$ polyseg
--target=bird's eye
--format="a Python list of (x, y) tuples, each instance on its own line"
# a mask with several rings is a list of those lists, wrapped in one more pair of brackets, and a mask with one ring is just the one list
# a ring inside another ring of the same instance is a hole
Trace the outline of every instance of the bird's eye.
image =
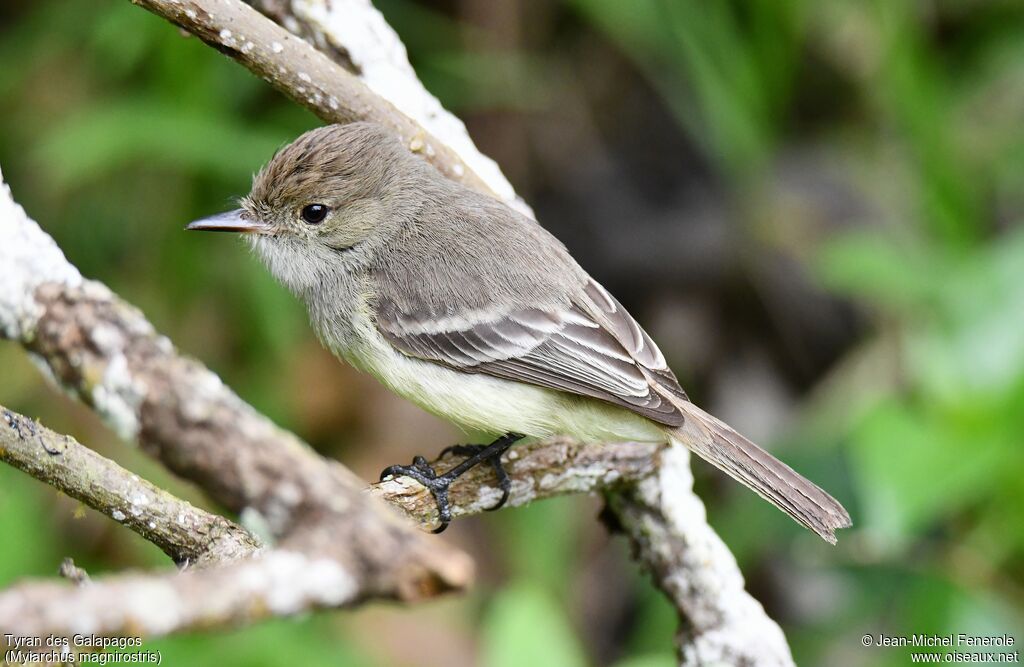
[(325, 219), (330, 208), (322, 204), (311, 204), (304, 207), (301, 212), (301, 216), (304, 222), (311, 224), (319, 224)]

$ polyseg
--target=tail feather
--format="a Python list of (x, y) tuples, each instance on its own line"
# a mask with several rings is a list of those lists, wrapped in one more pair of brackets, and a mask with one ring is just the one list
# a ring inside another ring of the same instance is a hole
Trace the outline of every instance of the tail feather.
[(835, 530), (852, 526), (849, 514), (841, 504), (820, 488), (734, 430), (723, 422), (689, 402), (678, 402), (685, 416), (683, 425), (668, 432), (698, 455), (745, 485), (830, 543), (836, 544)]

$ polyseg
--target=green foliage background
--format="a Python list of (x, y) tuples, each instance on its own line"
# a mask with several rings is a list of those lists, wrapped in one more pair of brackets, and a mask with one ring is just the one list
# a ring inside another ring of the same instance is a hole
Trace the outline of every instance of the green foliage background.
[[(420, 76), (511, 174), (528, 201), (543, 194), (542, 171), (501, 138), (544, 119), (579, 79), (624, 76), (651, 93), (636, 103), (656, 106), (711, 179), (738, 256), (736, 273), (754, 282), (761, 257), (784, 257), (786, 270), (858, 315), (829, 361), (792, 385), (798, 397), (788, 427), (767, 444), (845, 502), (856, 524), (830, 549), (751, 495), (700, 472), (711, 519), (736, 554), (753, 590), (785, 628), (798, 662), (810, 665), (906, 665), (905, 650), (861, 648), (863, 633), (1014, 633), (1024, 626), (1024, 6), (1011, 0), (972, 1), (573, 0), (565, 3), (439, 2), (388, 0), (377, 3), (405, 40)], [(124, 0), (22, 2), (0, 7), (0, 163), (18, 201), (53, 235), (73, 263), (135, 303), (185, 351), (200, 358), (259, 409), (368, 476), (386, 464), (438, 448), (456, 435), (406, 408), (410, 427), (387, 423), (397, 403), (325, 357), (307, 329), (304, 312), (233, 240), (183, 234), (184, 222), (228, 207), (273, 150), (319, 122), (233, 63)], [(464, 522), (451, 535), (481, 562), (481, 585), (467, 597), (408, 610), (384, 608), (279, 621), (244, 630), (147, 642), (171, 665), (577, 665), (658, 666), (672, 664), (673, 614), (629, 563), (622, 544), (603, 537), (592, 500), (566, 499)], [(151, 546), (12, 469), (0, 468), (0, 586), (26, 576), (50, 576), (68, 554), (95, 575), (131, 567), (170, 567)], [(123, 444), (84, 410), (47, 387), (18, 347), (0, 345), (0, 403), (37, 417), (201, 504), (202, 497)], [(860, 204), (844, 224), (820, 226), (777, 177), (786, 157), (807, 150), (828, 157)], [(711, 393), (715, 371), (689, 378), (698, 400)], [(601, 279), (615, 282), (614, 256)]]

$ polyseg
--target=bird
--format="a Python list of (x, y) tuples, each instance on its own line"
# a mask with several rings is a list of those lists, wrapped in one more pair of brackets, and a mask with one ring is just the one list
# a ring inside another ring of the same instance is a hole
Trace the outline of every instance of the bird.
[(393, 392), (464, 429), (493, 436), (491, 443), (450, 447), (446, 451), (466, 459), (441, 475), (420, 455), (409, 465), (388, 466), (380, 477), (409, 476), (429, 488), (438, 506), (438, 533), (451, 521), (449, 486), (467, 470), (486, 461), (494, 468), (502, 495), (492, 510), (506, 502), (511, 484), (500, 460), (503, 453), (520, 439), (565, 435), (593, 442), (654, 442), (687, 447), (833, 545), (837, 529), (851, 526), (850, 514), (832, 496), (689, 399), (657, 345), (620, 302), (575, 261), (565, 246), (537, 222), (496, 199), (447, 178), (425, 160), (411, 152), (396, 134), (375, 122), (356, 122), (316, 127), (282, 148), (254, 176), (250, 193), (239, 200), (240, 208), (192, 222), (185, 229), (242, 233), (272, 275), (304, 303), (317, 336), (333, 354), (374, 377)]

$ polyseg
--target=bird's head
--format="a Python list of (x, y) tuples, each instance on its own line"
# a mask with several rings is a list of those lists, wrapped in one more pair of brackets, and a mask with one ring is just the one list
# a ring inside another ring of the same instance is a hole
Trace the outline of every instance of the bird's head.
[(299, 294), (323, 282), (328, 273), (365, 262), (393, 233), (406, 213), (415, 207), (417, 187), (425, 163), (413, 156), (391, 132), (376, 124), (362, 122), (345, 125), (332, 125), (311, 130), (280, 150), (254, 177), (251, 193), (240, 200), (240, 208), (190, 223), (188, 230), (237, 232), (245, 235), (276, 278)]

